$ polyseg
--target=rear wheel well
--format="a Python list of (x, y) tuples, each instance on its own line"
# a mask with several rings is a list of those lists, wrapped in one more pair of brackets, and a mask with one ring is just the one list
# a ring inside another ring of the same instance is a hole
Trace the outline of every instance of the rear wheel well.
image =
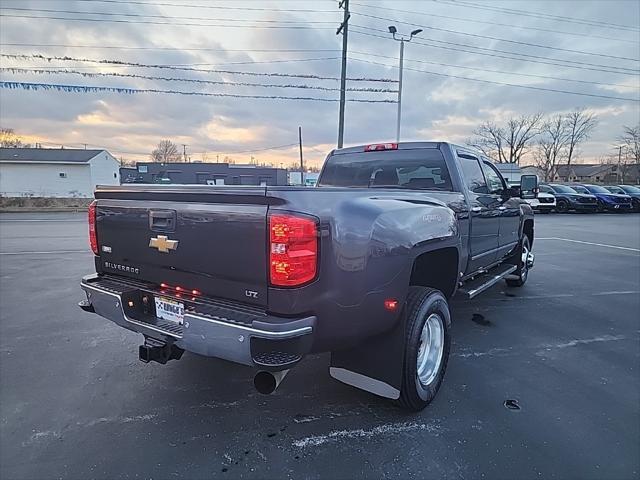
[(524, 235), (528, 236), (530, 247), (534, 246), (533, 245), (534, 235), (534, 222), (532, 219), (528, 219), (524, 221), (523, 231)]
[(448, 299), (453, 295), (458, 279), (458, 250), (454, 247), (448, 247), (421, 254), (415, 259), (411, 274), (410, 285), (415, 286), (431, 287), (441, 291)]

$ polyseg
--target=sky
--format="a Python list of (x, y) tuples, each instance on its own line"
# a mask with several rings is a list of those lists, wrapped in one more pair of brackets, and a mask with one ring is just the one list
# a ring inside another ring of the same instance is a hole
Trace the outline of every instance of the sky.
[[(155, 93), (75, 92), (0, 88), (0, 127), (13, 129), (28, 142), (40, 142), (46, 147), (104, 148), (125, 161), (148, 161), (151, 150), (161, 139), (170, 139), (194, 161), (222, 161), (226, 156), (238, 163), (256, 162), (287, 166), (298, 161), (298, 126), (302, 128), (305, 163), (319, 167), (337, 141), (342, 36), (335, 33), (343, 17), (336, 0), (225, 0), (102, 0), (0, 0), (0, 53), (24, 55), (28, 58), (0, 57), (0, 81), (155, 90)], [(405, 43), (401, 141), (430, 140), (465, 142), (480, 123), (489, 120), (499, 124), (511, 116), (541, 112), (551, 115), (583, 107), (598, 116), (598, 125), (589, 141), (581, 146), (579, 161), (592, 163), (613, 152), (624, 125), (640, 124), (640, 2), (636, 0), (385, 0), (350, 0), (345, 128), (345, 146), (395, 140), (399, 43), (393, 40), (386, 27), (394, 24), (401, 34), (423, 29), (410, 43)], [(161, 93), (157, 90), (238, 96), (204, 96)], [(147, 67), (84, 61), (80, 59), (143, 64)], [(79, 72), (102, 75), (81, 76)]]

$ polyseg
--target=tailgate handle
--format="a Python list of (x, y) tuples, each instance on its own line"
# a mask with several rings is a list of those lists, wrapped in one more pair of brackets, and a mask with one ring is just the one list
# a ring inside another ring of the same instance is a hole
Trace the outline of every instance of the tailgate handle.
[(152, 231), (163, 232), (174, 232), (176, 224), (176, 211), (172, 210), (149, 210), (149, 226)]

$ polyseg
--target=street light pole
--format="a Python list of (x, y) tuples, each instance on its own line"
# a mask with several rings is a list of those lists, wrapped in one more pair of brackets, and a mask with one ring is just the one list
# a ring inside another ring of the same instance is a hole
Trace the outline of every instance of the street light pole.
[(397, 119), (396, 138), (396, 142), (399, 143), (400, 139), (401, 116), (402, 96), (403, 74), (403, 66), (404, 44), (405, 40), (401, 38), (400, 44), (399, 67), (399, 76), (397, 110)]
[(411, 32), (409, 38), (405, 38), (404, 36), (400, 36), (396, 37), (397, 29), (395, 26), (389, 26), (388, 29), (391, 34), (393, 39), (400, 42), (399, 69), (398, 92), (398, 97), (396, 138), (396, 142), (399, 143), (400, 139), (401, 118), (402, 100), (403, 71), (404, 42), (410, 42), (413, 37), (422, 32), (422, 29), (417, 29)]

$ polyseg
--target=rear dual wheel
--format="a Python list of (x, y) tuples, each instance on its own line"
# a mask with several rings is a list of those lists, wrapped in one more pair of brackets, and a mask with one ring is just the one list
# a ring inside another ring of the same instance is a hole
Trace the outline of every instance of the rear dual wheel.
[(451, 317), (447, 301), (443, 293), (433, 288), (413, 286), (410, 288), (405, 309), (406, 321), (406, 337), (402, 383), (400, 397), (397, 402), (404, 409), (415, 411), (419, 411), (425, 408), (435, 397), (441, 385), (447, 367), (451, 341), (450, 335)]

